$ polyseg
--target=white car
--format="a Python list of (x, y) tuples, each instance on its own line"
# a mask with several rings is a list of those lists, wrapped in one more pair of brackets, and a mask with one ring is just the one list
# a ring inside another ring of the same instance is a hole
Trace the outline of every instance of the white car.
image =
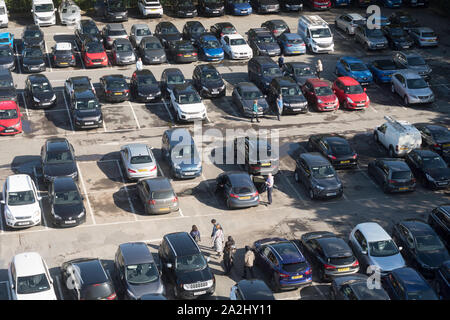
[(207, 114), (205, 105), (204, 105), (200, 96), (195, 89), (191, 85), (187, 83), (188, 84), (176, 85), (170, 93), (170, 102), (172, 106), (176, 113), (177, 121), (189, 121), (202, 120), (206, 119)]
[(41, 220), (41, 208), (40, 203), (41, 197), (39, 196), (34, 182), (29, 175), (23, 174), (18, 174), (16, 175), (12, 175), (7, 178), (4, 184), (3, 195), (1, 202), (4, 206), (5, 221), (7, 226), (13, 228), (21, 228), (28, 227), (40, 224)]
[(246, 41), (241, 35), (237, 34), (228, 34), (222, 36), (220, 40), (224, 51), (230, 59), (251, 59), (253, 56), (253, 52), (251, 48)]
[(62, 25), (75, 25), (80, 23), (81, 17), (80, 9), (75, 3), (73, 0), (63, 0), (60, 5), (58, 9), (59, 17)]
[(35, 252), (28, 252), (15, 255), (8, 267), (8, 276), (13, 300), (57, 300), (57, 299), (53, 285), (53, 281), (50, 275), (47, 265), (41, 256)]
[(31, 7), (31, 11), (33, 18), (35, 24), (41, 26), (48, 26), (56, 24), (56, 17), (55, 13), (57, 9), (54, 6), (52, 0), (32, 0)]
[(138, 0), (138, 8), (141, 13), (144, 17), (150, 17), (148, 16), (157, 17), (162, 17), (163, 15), (163, 8), (159, 0)]
[(0, 27), (8, 27), (9, 20), (8, 17), (8, 10), (4, 0), (0, 0)]
[(363, 25), (366, 23), (366, 19), (361, 16), (360, 14), (354, 13), (346, 13), (348, 14), (343, 14), (336, 17), (335, 20), (335, 27), (345, 32), (349, 35), (353, 35), (355, 34), (355, 30), (358, 25)]

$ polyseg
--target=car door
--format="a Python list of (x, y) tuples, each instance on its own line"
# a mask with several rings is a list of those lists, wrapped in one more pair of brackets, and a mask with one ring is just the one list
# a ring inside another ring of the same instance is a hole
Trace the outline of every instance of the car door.
[(315, 103), (314, 95), (313, 91), (314, 92), (313, 86), (308, 82), (307, 81), (303, 87), (302, 87), (304, 94), (304, 95), (308, 101), (309, 104), (311, 104)]
[(228, 200), (230, 194), (232, 190), (232, 185), (230, 180), (228, 176), (226, 174), (224, 177), (224, 187), (223, 189), (225, 200)]
[(124, 170), (126, 171), (128, 167), (129, 161), (129, 151), (128, 147), (126, 147), (122, 149), (120, 153), (123, 166)]
[(221, 38), (221, 42), (224, 50), (227, 54), (230, 54), (231, 50), (230, 46), (229, 45), (229, 37), (227, 36), (225, 36)]
[(432, 136), (430, 131), (425, 127), (418, 127), (419, 131), (421, 132), (422, 140), (422, 144), (423, 146), (427, 146), (434, 145), (434, 140)]
[(265, 275), (270, 271), (270, 263), (269, 256), (271, 253), (271, 252), (270, 248), (266, 246), (262, 246), (260, 250), (260, 264), (259, 264)]
[(193, 78), (192, 76), (194, 86), (199, 90), (201, 89), (200, 80), (200, 75), (199, 75), (200, 73), (198, 68), (195, 68), (193, 74)]
[(335, 84), (333, 87), (334, 90), (333, 90), (335, 94), (338, 98), (340, 104), (342, 104), (345, 99), (345, 94), (344, 89), (345, 87), (340, 80), (336, 80)]
[(358, 260), (362, 266), (366, 267), (371, 264), (370, 263), (368, 255), (368, 245), (367, 241), (362, 233), (358, 230), (356, 230), (353, 235), (353, 239), (352, 239), (351, 243), (354, 249), (354, 252), (357, 257)]

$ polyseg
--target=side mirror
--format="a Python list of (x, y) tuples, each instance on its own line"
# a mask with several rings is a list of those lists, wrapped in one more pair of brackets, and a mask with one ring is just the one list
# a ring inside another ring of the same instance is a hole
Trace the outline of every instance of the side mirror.
[(32, 14), (34, 11), (33, 9), (30, 10)]
[(0, 200), (0, 204), (1, 204), (5, 205), (6, 203), (6, 201), (4, 200)]
[(210, 262), (210, 257), (207, 257), (206, 260), (208, 262)]
[(39, 195), (37, 198), (38, 201), (41, 201), (42, 199), (41, 195), (40, 197)]
[(12, 284), (10, 286), (12, 290), (14, 290), (14, 286), (15, 288), (14, 283), (10, 283)]
[(55, 12), (58, 10), (55, 8), (54, 11)]
[(367, 255), (368, 253), (368, 251), (367, 250), (363, 250), (360, 252), (364, 255)]
[(170, 263), (167, 263), (166, 266), (166, 267), (170, 269), (174, 266)]
[(398, 249), (400, 250), (398, 251), (402, 251), (403, 249), (404, 248), (400, 246)]
[(367, 90), (366, 88), (363, 89), (365, 93)]

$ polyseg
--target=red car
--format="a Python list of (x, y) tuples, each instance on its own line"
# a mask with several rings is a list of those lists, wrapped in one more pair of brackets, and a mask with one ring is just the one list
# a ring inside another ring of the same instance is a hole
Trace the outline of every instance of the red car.
[(319, 111), (336, 111), (339, 107), (339, 102), (331, 87), (331, 81), (314, 78), (309, 78), (302, 87), (302, 90), (309, 104), (313, 106)]
[(103, 46), (100, 42), (92, 41), (83, 45), (81, 50), (82, 54), (83, 61), (86, 67), (96, 67), (108, 66), (109, 63), (107, 54)]
[(350, 77), (338, 77), (333, 84), (333, 90), (339, 100), (340, 105), (347, 109), (363, 109), (369, 107), (370, 100), (366, 92), (366, 88), (363, 89), (358, 81)]
[(17, 134), (22, 132), (22, 123), (21, 119), (22, 115), (16, 102), (12, 101), (0, 101), (0, 135), (12, 135)]

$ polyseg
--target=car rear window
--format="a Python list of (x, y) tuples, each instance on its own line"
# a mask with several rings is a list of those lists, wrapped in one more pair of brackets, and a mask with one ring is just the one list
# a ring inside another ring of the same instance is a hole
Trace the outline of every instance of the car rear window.
[(167, 199), (174, 198), (175, 196), (172, 190), (166, 190), (162, 191), (158, 191), (152, 192), (152, 199), (158, 200), (159, 199)]
[(299, 263), (295, 263), (283, 264), (283, 270), (284, 270), (291, 273), (296, 273), (304, 271), (308, 266), (306, 262), (297, 262)]
[(233, 189), (233, 193), (240, 194), (244, 194), (253, 192), (252, 188), (249, 186), (241, 186), (239, 187), (234, 187)]
[(140, 156), (136, 156), (131, 158), (130, 162), (132, 163), (130, 164), (142, 164), (152, 162), (152, 158), (148, 155), (142, 155)]
[(127, 35), (126, 31), (124, 30), (110, 30), (108, 33), (109, 36), (122, 36)]
[(402, 180), (406, 180), (411, 179), (411, 172), (407, 171), (396, 171), (392, 173), (392, 177), (391, 178), (395, 180), (395, 179)]
[(103, 283), (91, 285), (86, 289), (84, 298), (88, 300), (105, 299), (112, 295), (114, 291), (108, 282)]
[(340, 265), (347, 265), (353, 263), (355, 259), (354, 258), (351, 254), (350, 256), (336, 257), (332, 257), (328, 258), (328, 263), (339, 266)]
[(423, 32), (422, 35), (424, 37), (436, 37), (436, 34), (433, 32)]

